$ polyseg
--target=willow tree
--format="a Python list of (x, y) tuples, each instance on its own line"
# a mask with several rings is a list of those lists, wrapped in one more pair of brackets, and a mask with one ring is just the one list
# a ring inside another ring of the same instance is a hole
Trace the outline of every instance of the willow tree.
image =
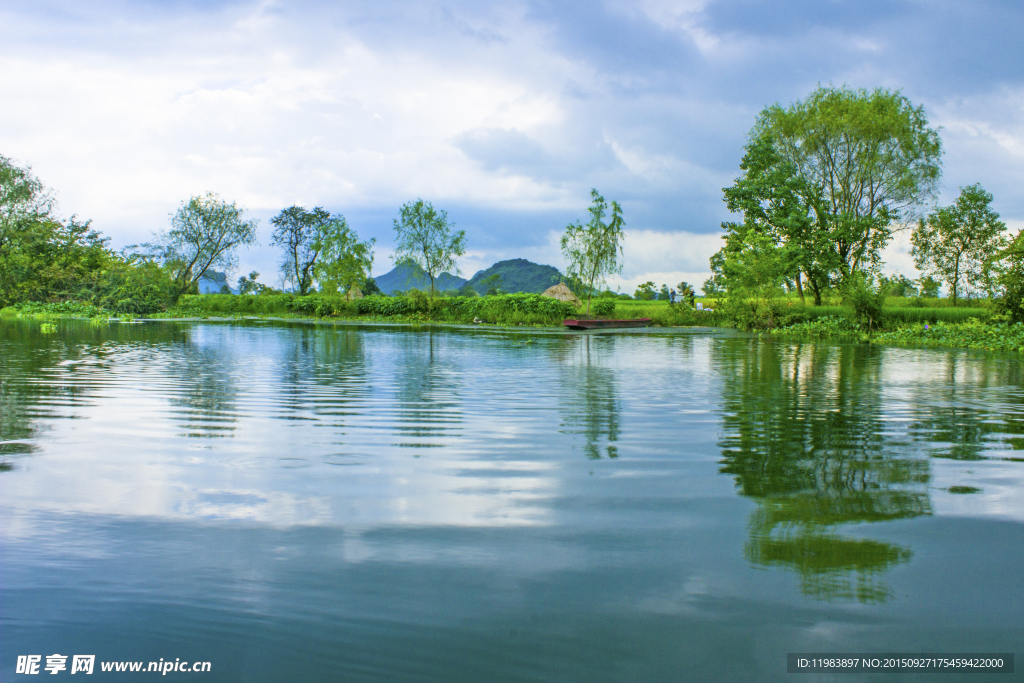
[[(589, 316), (590, 303), (595, 284), (604, 284), (606, 276), (622, 272), (622, 247), (624, 222), (620, 205), (613, 200), (609, 205), (596, 189), (591, 190), (592, 203), (589, 209), (590, 221), (584, 225), (578, 221), (568, 225), (561, 239), (561, 248), (567, 264), (567, 276), (582, 283), (586, 290), (587, 298), (587, 312)], [(610, 209), (610, 219), (606, 224), (604, 220)]]

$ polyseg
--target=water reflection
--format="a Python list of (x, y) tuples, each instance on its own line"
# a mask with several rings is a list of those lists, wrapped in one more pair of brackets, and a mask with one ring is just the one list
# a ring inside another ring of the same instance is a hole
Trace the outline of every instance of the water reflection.
[(618, 449), (616, 445), (620, 432), (619, 416), (622, 409), (614, 370), (607, 365), (614, 352), (614, 340), (607, 337), (583, 335), (574, 339), (574, 343), (561, 348), (561, 378), (566, 394), (561, 406), (563, 416), (560, 431), (564, 434), (582, 435), (584, 441), (583, 450), (589, 459), (618, 458)]
[(743, 353), (720, 351), (717, 360), (724, 382), (721, 471), (734, 476), (740, 492), (759, 503), (749, 522), (749, 539), (743, 551), (753, 565), (789, 567), (799, 573), (804, 594), (818, 599), (881, 602), (892, 596), (882, 576), (891, 568), (910, 559), (911, 549), (894, 543), (841, 535), (840, 531), (853, 532), (855, 523), (901, 520), (930, 514), (928, 453), (912, 447), (890, 431), (882, 406), (881, 351), (867, 345), (773, 344), (751, 340), (734, 343), (748, 346)]
[(399, 368), (395, 398), (395, 434), (398, 440), (395, 445), (405, 448), (419, 449), (443, 447), (461, 431), (462, 415), (460, 396), (461, 374), (450, 358), (448, 352), (448, 336), (431, 330), (424, 333), (400, 336), (396, 349), (399, 356), (394, 359), (394, 367)]

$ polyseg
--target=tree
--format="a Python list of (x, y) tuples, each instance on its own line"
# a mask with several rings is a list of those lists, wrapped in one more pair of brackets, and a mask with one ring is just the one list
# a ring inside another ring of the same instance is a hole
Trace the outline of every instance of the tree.
[(414, 202), (408, 202), (400, 208), (400, 219), (394, 220), (394, 226), (397, 236), (397, 242), (392, 258), (396, 264), (404, 260), (410, 261), (418, 265), (429, 276), (431, 297), (436, 293), (435, 281), (442, 272), (449, 271), (458, 276), (461, 272), (457, 265), (457, 258), (465, 254), (465, 231), (453, 231), (454, 224), (449, 224), (446, 212), (435, 210), (429, 202), (419, 199)]
[(655, 285), (653, 281), (649, 281), (638, 286), (634, 294), (634, 298), (638, 300), (652, 300), (656, 298)]
[(73, 216), (64, 222), (54, 215), (56, 209), (50, 192), (28, 169), (17, 166), (10, 159), (0, 156), (0, 307), (13, 302), (27, 300), (55, 300), (71, 298), (91, 298), (116, 285), (111, 281), (124, 273), (123, 263), (107, 246), (109, 240), (92, 228), (90, 221), (79, 221)]
[(579, 280), (585, 287), (587, 295), (587, 314), (589, 314), (591, 297), (596, 284), (603, 284), (606, 276), (622, 272), (622, 246), (624, 222), (620, 205), (615, 200), (610, 203), (611, 216), (608, 224), (603, 221), (609, 210), (609, 205), (596, 189), (591, 190), (592, 203), (589, 212), (592, 218), (586, 225), (576, 222), (569, 225), (561, 239), (561, 248), (568, 265), (566, 273), (569, 278)]
[(1008, 316), (1013, 323), (1024, 323), (1024, 231), (1020, 231), (1008, 244), (1004, 250), (996, 257), (1003, 262), (999, 278), (999, 283), (1002, 288), (1002, 295), (997, 301), (997, 309), (1000, 313)]
[(670, 300), (670, 291), (667, 285), (663, 284), (660, 289), (658, 295), (658, 300)]
[(324, 247), (324, 238), (334, 222), (342, 218), (331, 214), (321, 207), (316, 207), (310, 212), (299, 206), (292, 206), (281, 211), (271, 222), (275, 227), (272, 237), (271, 245), (282, 247), (286, 255), (281, 269), (287, 277), (299, 290), (300, 295), (307, 294), (314, 280), (314, 269)]
[(884, 290), (888, 296), (901, 297), (910, 297), (918, 295), (918, 290), (911, 279), (899, 273), (894, 273), (892, 276), (880, 278), (880, 288)]
[(349, 227), (344, 217), (336, 214), (320, 227), (318, 248), (320, 252), (320, 260), (314, 267), (314, 276), (318, 283), (322, 292), (335, 292), (342, 288), (348, 291), (355, 287), (364, 288), (373, 266), (375, 238), (362, 242), (355, 231)]
[(259, 273), (256, 271), (251, 271), (248, 275), (239, 277), (237, 284), (240, 295), (253, 294), (260, 294), (272, 292), (272, 288), (258, 282)]
[(941, 283), (937, 281), (931, 276), (923, 276), (917, 280), (921, 298), (937, 298), (938, 296)]
[(793, 258), (784, 247), (779, 246), (770, 236), (752, 231), (742, 242), (742, 246), (726, 260), (724, 267), (728, 293), (727, 307), (742, 326), (761, 325), (769, 328), (774, 327), (775, 303), (780, 294), (786, 271)]
[[(880, 255), (898, 225), (907, 223), (936, 191), (940, 170), (941, 143), (937, 131), (930, 128), (922, 107), (916, 107), (899, 92), (880, 88), (873, 91), (829, 87), (819, 87), (804, 100), (785, 108), (775, 104), (761, 112), (752, 131), (742, 165), (744, 173), (724, 195), (731, 210), (744, 214), (744, 222), (725, 224), (726, 229), (741, 227), (743, 234), (766, 234), (786, 249), (786, 269), (791, 275), (802, 298), (802, 275), (806, 276), (818, 305), (823, 289), (859, 270), (875, 270), (880, 264)], [(741, 240), (732, 244), (734, 252), (742, 247)]]
[(255, 244), (257, 240), (256, 229), (259, 221), (244, 219), (245, 210), (233, 203), (228, 203), (211, 191), (203, 196), (195, 196), (184, 202), (171, 218), (171, 230), (158, 236), (157, 242), (142, 245), (148, 252), (142, 256), (159, 258), (171, 272), (174, 283), (174, 300), (197, 285), (198, 281), (208, 269), (215, 267), (230, 273), (237, 263), (236, 251), (239, 246)]
[(484, 289), (486, 295), (490, 296), (494, 295), (498, 295), (502, 293), (500, 287), (502, 280), (501, 274), (495, 273), (483, 279), (480, 283), (480, 287)]
[(964, 280), (973, 287), (984, 290), (991, 296), (994, 284), (993, 270), (996, 255), (1007, 247), (1006, 225), (999, 220), (999, 215), (989, 207), (993, 197), (978, 184), (962, 188), (959, 196), (953, 206), (939, 208), (920, 222), (912, 234), (912, 254), (919, 270), (940, 278), (949, 285), (954, 307)]

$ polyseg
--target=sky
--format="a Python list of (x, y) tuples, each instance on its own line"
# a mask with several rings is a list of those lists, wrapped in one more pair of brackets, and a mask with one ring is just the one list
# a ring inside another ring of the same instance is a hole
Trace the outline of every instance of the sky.
[[(568, 222), (586, 220), (591, 188), (622, 205), (626, 224), (624, 270), (609, 285), (631, 293), (640, 282), (701, 284), (708, 275), (708, 258), (721, 246), (721, 222), (731, 220), (720, 191), (736, 178), (748, 132), (762, 108), (801, 100), (820, 84), (899, 89), (940, 129), (944, 148), (941, 204), (952, 204), (962, 186), (978, 183), (994, 195), (993, 207), (1013, 231), (1024, 229), (1024, 8), (1020, 1), (888, 0), (707, 1), (527, 2), (167, 2), (8, 0), (0, 8), (0, 154), (27, 166), (56, 193), (62, 215), (89, 219), (118, 248), (150, 239), (188, 197), (213, 191), (260, 220), (260, 245), (240, 252), (237, 276), (257, 269), (266, 284), (277, 284), (279, 255), (271, 244), (270, 218), (289, 205), (319, 206), (344, 215), (361, 237), (377, 239), (374, 275), (390, 271), (395, 219), (402, 204), (422, 197), (466, 232), (468, 251), (459, 263), (464, 277), (503, 259), (524, 258), (565, 269), (557, 242)], [(916, 277), (906, 232), (886, 250), (887, 269)]]

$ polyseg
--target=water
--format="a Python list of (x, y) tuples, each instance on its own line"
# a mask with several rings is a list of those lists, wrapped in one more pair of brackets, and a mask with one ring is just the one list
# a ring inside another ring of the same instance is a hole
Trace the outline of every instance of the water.
[(96, 654), (96, 677), (134, 681), (130, 674), (101, 673), (99, 661), (210, 661), (209, 674), (168, 673), (175, 679), (214, 681), (565, 681), (786, 680), (787, 652), (1014, 652), (1024, 640), (1024, 363), (1015, 355), (766, 341), (738, 336), (663, 332), (601, 334), (311, 325), (60, 322), (55, 334), (42, 334), (36, 322), (6, 321), (0, 332), (0, 681), (13, 679), (18, 654)]

